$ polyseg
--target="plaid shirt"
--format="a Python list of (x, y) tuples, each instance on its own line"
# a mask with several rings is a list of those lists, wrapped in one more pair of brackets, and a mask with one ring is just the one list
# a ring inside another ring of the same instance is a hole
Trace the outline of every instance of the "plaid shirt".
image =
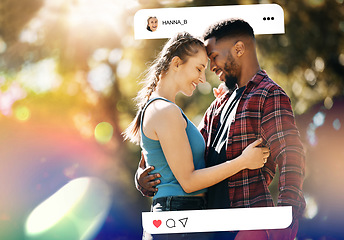
[[(277, 204), (281, 206), (293, 206), (293, 215), (294, 219), (300, 217), (305, 207), (305, 203), (302, 191), (302, 187), (304, 175), (305, 161), (303, 147), (300, 138), (299, 132), (296, 126), (289, 98), (283, 90), (274, 82), (268, 77), (265, 71), (259, 71), (248, 83), (239, 103), (236, 114), (235, 119), (230, 128), (228, 139), (228, 145), (226, 151), (226, 157), (229, 161), (239, 156), (248, 145), (260, 137), (263, 138), (263, 145), (270, 147), (270, 156), (263, 169), (251, 170), (246, 169), (228, 178), (228, 191), (231, 207), (260, 207), (273, 206), (274, 204), (268, 188), (275, 174), (276, 165), (278, 165), (280, 174), (279, 181), (279, 194)], [(206, 165), (209, 148), (216, 135), (222, 109), (229, 98), (232, 92), (228, 92), (225, 96), (215, 100), (207, 110), (200, 126), (200, 130), (206, 142)]]

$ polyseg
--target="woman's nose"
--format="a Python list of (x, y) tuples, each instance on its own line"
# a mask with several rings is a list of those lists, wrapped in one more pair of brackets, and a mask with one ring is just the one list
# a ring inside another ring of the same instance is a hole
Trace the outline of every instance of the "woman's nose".
[(206, 78), (205, 73), (204, 71), (199, 78), (199, 79), (201, 83), (205, 83), (206, 82)]

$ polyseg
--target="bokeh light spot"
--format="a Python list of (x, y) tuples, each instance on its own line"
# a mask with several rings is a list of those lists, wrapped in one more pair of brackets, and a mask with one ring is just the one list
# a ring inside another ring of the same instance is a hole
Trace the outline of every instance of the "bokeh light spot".
[(304, 217), (308, 219), (312, 219), (317, 215), (318, 211), (318, 205), (316, 201), (313, 197), (305, 195), (306, 207), (304, 213)]
[(299, 114), (303, 114), (307, 109), (307, 105), (305, 101), (301, 100), (299, 100), (296, 104), (295, 108), (295, 112), (297, 112)]
[(5, 52), (7, 48), (7, 44), (6, 44), (4, 40), (3, 42), (3, 40), (0, 36), (0, 54), (4, 53)]
[(316, 71), (320, 72), (324, 72), (323, 71), (325, 68), (325, 63), (323, 59), (324, 58), (318, 57), (315, 59), (315, 67)]
[(212, 88), (209, 82), (204, 82), (206, 83), (202, 83), (198, 85), (198, 91), (203, 94), (206, 95), (210, 93), (212, 89)]
[(341, 53), (338, 58), (339, 63), (343, 66), (344, 66), (344, 53)]
[(132, 63), (131, 60), (125, 59), (121, 60), (118, 64), (117, 69), (117, 74), (120, 78), (124, 78), (127, 77), (130, 72)]
[(36, 42), (38, 38), (37, 34), (38, 33), (30, 29), (24, 29), (20, 34), (20, 41), (23, 42), (32, 43)]
[(315, 114), (313, 118), (313, 121), (316, 127), (319, 127), (323, 125), (325, 121), (325, 114), (323, 112), (319, 112)]
[(315, 132), (316, 128), (317, 128), (314, 123), (310, 123), (307, 129), (307, 135), (309, 143), (313, 146), (315, 146), (317, 143), (317, 138)]
[(331, 109), (333, 105), (333, 101), (331, 97), (326, 97), (324, 101), (324, 105), (326, 109)]
[(312, 86), (314, 86), (316, 82), (317, 78), (316, 80), (316, 76), (313, 70), (312, 69), (308, 69), (304, 72), (304, 76), (308, 83)]
[(107, 60), (109, 54), (109, 50), (105, 48), (99, 48), (94, 51), (93, 56), (94, 60), (99, 61), (97, 62), (101, 62)]
[(295, 81), (292, 86), (292, 90), (296, 96), (300, 96), (302, 93), (303, 88), (300, 82), (296, 81)]
[(96, 126), (94, 134), (97, 141), (98, 142), (102, 144), (104, 144), (108, 143), (111, 139), (113, 135), (113, 128), (111, 124), (107, 122), (101, 122)]
[(57, 73), (56, 68), (57, 70), (57, 64), (54, 59), (45, 59), (33, 64), (29, 64), (23, 67), (19, 74), (19, 78), (18, 79), (24, 87), (33, 91), (38, 94), (50, 91), (58, 88), (61, 84), (62, 80), (61, 76)]
[(112, 64), (114, 65), (118, 63), (122, 57), (123, 51), (122, 49), (116, 48), (112, 50), (111, 50), (109, 54), (108, 61)]
[(113, 73), (111, 67), (107, 64), (100, 64), (89, 72), (87, 79), (91, 86), (94, 90), (100, 92), (107, 93), (110, 88), (113, 84), (114, 82)]
[(1, 113), (6, 116), (8, 116), (12, 114), (12, 105), (18, 100), (22, 99), (26, 97), (26, 92), (21, 88), (19, 84), (15, 83), (12, 83), (8, 89), (4, 92), (1, 92), (0, 90), (0, 113)]
[(339, 28), (343, 33), (344, 31), (344, 21), (341, 21), (339, 24)]
[(308, 5), (310, 5), (312, 7), (320, 7), (324, 5), (325, 3), (325, 1), (323, 0), (309, 0), (307, 1)]
[(340, 131), (341, 125), (340, 121), (338, 118), (334, 120), (333, 123), (333, 128), (338, 131), (339, 129)]
[(20, 106), (15, 109), (15, 115), (18, 120), (22, 121), (26, 121), (30, 118), (31, 114), (30, 110), (28, 110), (30, 109), (24, 106)]
[(92, 137), (93, 136), (93, 132), (94, 130), (92, 124), (90, 123), (91, 119), (91, 117), (90, 116), (85, 114), (79, 113), (74, 116), (73, 119), (75, 127), (77, 128), (83, 137), (88, 138)]
[(278, 39), (281, 46), (285, 47), (289, 46), (289, 40), (287, 36), (281, 35), (283, 36), (278, 37), (280, 38)]

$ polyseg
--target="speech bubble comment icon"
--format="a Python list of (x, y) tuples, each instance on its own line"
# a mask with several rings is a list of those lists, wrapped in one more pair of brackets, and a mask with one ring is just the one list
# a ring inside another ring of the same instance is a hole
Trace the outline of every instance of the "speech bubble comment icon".
[(96, 235), (104, 222), (108, 214), (111, 202), (111, 194), (110, 189), (104, 181), (94, 177), (83, 177), (72, 180), (47, 199), (37, 206), (30, 214), (27, 219), (25, 226), (25, 234), (28, 240), (90, 240)]

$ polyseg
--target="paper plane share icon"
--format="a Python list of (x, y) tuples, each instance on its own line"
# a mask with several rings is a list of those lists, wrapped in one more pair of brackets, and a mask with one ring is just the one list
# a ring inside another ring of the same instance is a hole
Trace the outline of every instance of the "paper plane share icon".
[(180, 219), (179, 220), (183, 226), (184, 227), (186, 227), (186, 222), (187, 224), (188, 217)]

